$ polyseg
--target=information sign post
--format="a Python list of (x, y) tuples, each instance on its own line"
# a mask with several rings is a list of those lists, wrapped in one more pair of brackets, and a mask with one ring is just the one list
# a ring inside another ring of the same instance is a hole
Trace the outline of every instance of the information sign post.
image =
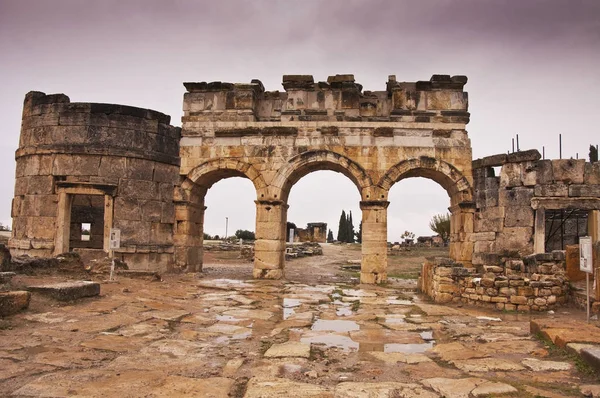
[(580, 237), (579, 245), (580, 257), (580, 270), (586, 273), (586, 289), (587, 301), (586, 308), (587, 322), (589, 322), (590, 316), (590, 303), (589, 280), (589, 276), (593, 271), (592, 246), (592, 238), (588, 236)]

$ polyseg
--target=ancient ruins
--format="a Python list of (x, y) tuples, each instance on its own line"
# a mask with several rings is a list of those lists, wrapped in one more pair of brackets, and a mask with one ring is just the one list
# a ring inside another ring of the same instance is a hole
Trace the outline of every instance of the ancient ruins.
[[(473, 159), (466, 128), (469, 118), (465, 76), (434, 75), (430, 80), (404, 84), (391, 75), (385, 91), (363, 91), (352, 75), (337, 75), (317, 84), (309, 75), (283, 77), (284, 92), (267, 92), (257, 79), (248, 84), (185, 82), (183, 128), (170, 126), (170, 117), (155, 111), (119, 105), (71, 102), (66, 95), (31, 92), (26, 95), (17, 164), (10, 253), (0, 244), (0, 396), (77, 396), (346, 397), (551, 397), (600, 396), (597, 373), (600, 368), (600, 283), (596, 283), (593, 323), (572, 307), (555, 308), (580, 299), (574, 283), (579, 277), (577, 243), (586, 234), (594, 239), (594, 270), (600, 269), (600, 163), (574, 159), (543, 160), (536, 149)], [(361, 196), (362, 244), (325, 244), (327, 224), (314, 222), (295, 230), (302, 244), (286, 242), (288, 197), (293, 184), (315, 170), (334, 170), (351, 179)], [(449, 256), (447, 247), (427, 247), (412, 255), (408, 247), (387, 247), (388, 192), (396, 182), (409, 177), (428, 177), (448, 192), (451, 229)], [(236, 240), (203, 242), (204, 197), (213, 184), (233, 176), (251, 179), (256, 191), (256, 243), (252, 246)], [(120, 246), (109, 259), (111, 228), (121, 230)], [(402, 274), (410, 265), (412, 275)]]
[[(12, 212), (14, 232), (9, 244), (12, 253), (47, 257), (75, 249), (102, 256), (107, 252), (110, 228), (121, 229), (121, 246), (114, 254), (132, 269), (166, 271), (198, 271), (202, 270), (204, 198), (209, 187), (221, 179), (236, 176), (251, 179), (256, 191), (256, 236), (253, 274), (255, 278), (279, 279), (284, 273), (288, 195), (293, 185), (306, 174), (318, 170), (333, 170), (347, 176), (360, 192), (362, 215), (362, 260), (360, 276), (361, 283), (386, 282), (388, 191), (403, 178), (426, 177), (440, 184), (448, 193), (451, 216), (450, 258), (470, 271), (503, 265), (507, 258), (517, 261), (523, 256), (560, 250), (566, 238), (576, 242), (579, 236), (590, 235), (596, 243), (600, 234), (600, 165), (572, 159), (542, 160), (536, 150), (497, 155), (473, 161), (466, 125), (469, 121), (466, 76), (433, 75), (429, 81), (400, 82), (390, 75), (385, 91), (363, 91), (352, 75), (331, 75), (326, 82), (315, 82), (311, 75), (287, 75), (283, 77), (284, 92), (266, 92), (259, 79), (248, 83), (184, 83), (182, 128), (170, 126), (170, 117), (155, 111), (118, 105), (71, 102), (66, 95), (29, 92), (25, 99)], [(444, 296), (444, 300), (459, 291), (460, 280), (454, 279)], [(489, 294), (460, 292), (462, 298), (488, 300)], [(565, 233), (565, 225), (577, 226), (577, 233)], [(90, 237), (82, 236), (83, 225), (90, 225)], [(555, 225), (562, 225), (558, 244)], [(523, 277), (531, 277), (523, 267)]]

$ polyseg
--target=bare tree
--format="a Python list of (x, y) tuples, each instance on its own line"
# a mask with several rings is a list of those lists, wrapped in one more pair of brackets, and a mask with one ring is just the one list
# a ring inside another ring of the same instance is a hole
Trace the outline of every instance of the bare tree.
[(450, 236), (450, 213), (444, 214), (438, 214), (433, 216), (429, 224), (431, 230), (436, 233), (442, 238), (444, 242), (447, 242)]

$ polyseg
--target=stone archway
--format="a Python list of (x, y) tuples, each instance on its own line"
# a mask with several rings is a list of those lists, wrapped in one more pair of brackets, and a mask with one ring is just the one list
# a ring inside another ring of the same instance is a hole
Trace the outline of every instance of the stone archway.
[(225, 178), (236, 177), (246, 178), (252, 181), (258, 196), (265, 190), (266, 185), (262, 176), (252, 165), (235, 159), (213, 159), (199, 165), (190, 171), (180, 184), (175, 189), (174, 195), (175, 211), (174, 239), (175, 249), (175, 263), (179, 269), (193, 272), (202, 271), (204, 225), (204, 215), (206, 208), (204, 201), (208, 189), (217, 182)]
[(371, 179), (365, 170), (356, 162), (336, 152), (324, 150), (317, 150), (313, 151), (307, 151), (293, 157), (278, 170), (269, 187), (269, 199), (257, 199), (257, 212), (254, 277), (263, 278), (279, 278), (283, 276), (283, 270), (285, 262), (285, 243), (288, 203), (289, 194), (293, 185), (306, 175), (315, 171), (327, 170), (339, 172), (349, 178), (357, 188), (361, 197), (368, 196), (373, 188)]
[(362, 197), (369, 198), (373, 184), (368, 174), (359, 164), (345, 156), (335, 152), (326, 150), (316, 150), (314, 151), (306, 151), (290, 159), (278, 172), (271, 185), (275, 188), (279, 188), (281, 200), (287, 201), (290, 191), (294, 184), (307, 174), (315, 171), (328, 170), (338, 172), (349, 178), (357, 188)]
[(444, 188), (450, 197), (451, 228), (450, 243), (450, 257), (466, 266), (471, 266), (471, 262), (473, 250), (473, 242), (470, 242), (470, 235), (473, 231), (474, 214), (475, 208), (473, 200), (473, 190), (468, 178), (455, 167), (444, 160), (423, 156), (422, 157), (403, 160), (389, 169), (380, 179), (379, 186), (387, 193), (395, 183), (403, 179), (413, 177), (422, 177), (430, 179), (436, 182)]

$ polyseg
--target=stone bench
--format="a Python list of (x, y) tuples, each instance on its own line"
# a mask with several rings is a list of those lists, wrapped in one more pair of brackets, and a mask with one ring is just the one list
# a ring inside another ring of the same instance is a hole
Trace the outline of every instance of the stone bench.
[(70, 301), (85, 297), (89, 297), (98, 296), (100, 293), (100, 284), (96, 282), (84, 281), (70, 281), (72, 282), (67, 282), (34, 286), (27, 287), (29, 291), (42, 294), (57, 300), (64, 301)]

